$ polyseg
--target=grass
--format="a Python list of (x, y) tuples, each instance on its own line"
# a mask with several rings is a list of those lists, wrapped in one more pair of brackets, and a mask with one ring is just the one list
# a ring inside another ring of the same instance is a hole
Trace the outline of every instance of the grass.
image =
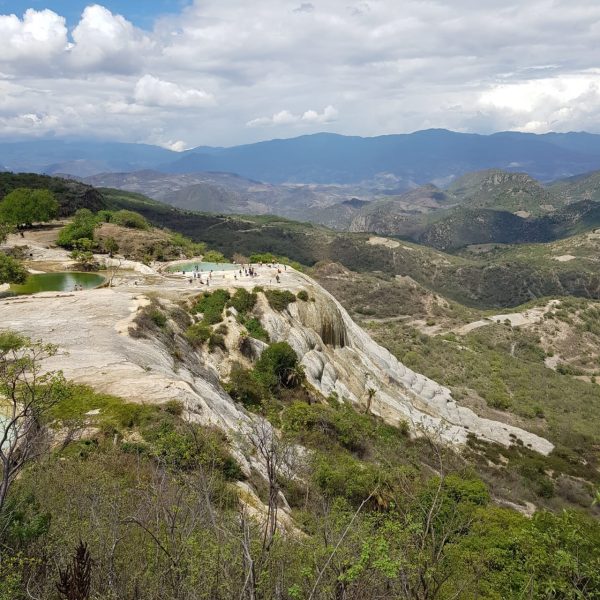
[[(98, 393), (88, 386), (71, 384), (66, 388), (64, 397), (56, 404), (52, 408), (48, 414), (48, 420), (63, 423), (74, 421), (86, 422), (93, 426), (102, 427), (112, 427), (118, 429), (128, 429), (138, 426), (146, 425), (158, 418), (161, 412), (160, 406), (125, 402), (122, 398), (106, 394)], [(88, 415), (92, 411), (99, 411), (98, 414)]]

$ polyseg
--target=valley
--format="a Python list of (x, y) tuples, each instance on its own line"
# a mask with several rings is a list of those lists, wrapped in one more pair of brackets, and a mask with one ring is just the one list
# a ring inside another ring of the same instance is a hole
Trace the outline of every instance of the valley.
[[(576, 531), (578, 545), (595, 545), (598, 508), (594, 500), (600, 483), (600, 364), (598, 236), (592, 228), (550, 243), (469, 245), (452, 254), (395, 237), (334, 230), (271, 215), (253, 216), (181, 210), (134, 192), (33, 175), (2, 175), (0, 181), (7, 196), (22, 185), (55, 190), (59, 220), (8, 234), (1, 252), (29, 273), (97, 272), (102, 283), (96, 289), (64, 289), (0, 298), (0, 360), (12, 348), (36, 358), (28, 367), (57, 394), (44, 411), (45, 453), (11, 483), (11, 498), (22, 506), (27, 524), (49, 513), (53, 519), (21, 541), (11, 529), (5, 542), (35, 555), (37, 539), (64, 545), (76, 530), (105, 561), (111, 536), (119, 535), (121, 548), (110, 552), (121, 581), (97, 583), (107, 591), (134, 585), (152, 595), (160, 584), (143, 576), (148, 552), (166, 545), (181, 553), (175, 560), (160, 552), (151, 559), (153, 573), (173, 574), (173, 559), (184, 576), (161, 584), (175, 597), (195, 593), (194, 565), (206, 551), (193, 548), (198, 534), (223, 551), (208, 561), (233, 588), (248, 566), (239, 551), (250, 535), (254, 545), (249, 551), (265, 575), (285, 564), (285, 585), (301, 587), (306, 579), (305, 552), (328, 553), (320, 540), (328, 529), (354, 565), (368, 540), (380, 540), (432, 509), (439, 527), (459, 527), (463, 533), (438, 547), (440, 563), (411, 559), (418, 572), (454, 570), (444, 589), (466, 584), (466, 598), (492, 583), (469, 560), (471, 544), (494, 538), (482, 559), (491, 560), (498, 542), (488, 529), (497, 517), (510, 532), (533, 536), (544, 549), (540, 519), (547, 519), (554, 531)], [(377, 572), (369, 576), (371, 586), (396, 589), (396, 577)], [(417, 543), (436, 548), (436, 539), (415, 531), (400, 552)], [(335, 587), (339, 576), (325, 567), (310, 574)], [(51, 576), (31, 575), (40, 594), (52, 588)], [(428, 497), (433, 488), (455, 515), (451, 519)], [(169, 534), (161, 510), (176, 505)], [(29, 567), (9, 567), (22, 577)], [(72, 496), (67, 503), (61, 490), (67, 486)], [(50, 479), (60, 482), (51, 492)]]

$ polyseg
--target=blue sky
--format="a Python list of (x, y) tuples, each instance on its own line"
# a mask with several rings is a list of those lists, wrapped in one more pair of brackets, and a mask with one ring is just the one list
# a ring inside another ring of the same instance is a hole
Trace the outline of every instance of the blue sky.
[[(107, 0), (96, 2), (115, 12), (121, 14), (138, 27), (151, 30), (155, 17), (170, 13), (179, 13), (184, 6), (190, 4), (192, 0)], [(78, 22), (83, 10), (86, 6), (94, 3), (94, 1), (72, 0), (25, 0), (0, 0), (0, 14), (7, 14), (12, 13), (21, 16), (28, 7), (38, 10), (49, 9), (65, 17), (70, 27)]]

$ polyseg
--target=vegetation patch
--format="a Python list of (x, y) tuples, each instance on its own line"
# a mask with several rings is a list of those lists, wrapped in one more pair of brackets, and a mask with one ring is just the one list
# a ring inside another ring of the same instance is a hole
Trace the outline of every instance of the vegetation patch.
[(212, 325), (220, 323), (223, 319), (223, 313), (231, 297), (227, 290), (219, 289), (212, 292), (205, 292), (196, 298), (195, 303), (192, 308), (192, 313), (202, 313), (202, 322), (206, 325)]
[(280, 312), (284, 311), (292, 303), (296, 301), (296, 296), (288, 290), (266, 290), (264, 292), (270, 307), (274, 310)]

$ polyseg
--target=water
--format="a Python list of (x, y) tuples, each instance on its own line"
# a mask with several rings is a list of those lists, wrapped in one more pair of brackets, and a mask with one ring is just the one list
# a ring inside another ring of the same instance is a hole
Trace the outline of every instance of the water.
[(190, 262), (188, 263), (184, 263), (170, 267), (168, 272), (179, 273), (183, 271), (190, 272), (194, 271), (197, 265), (199, 271), (206, 273), (213, 271), (230, 271), (239, 270), (240, 266), (236, 264), (230, 263), (197, 262)]
[(9, 295), (26, 295), (49, 291), (73, 291), (76, 285), (86, 289), (91, 289), (99, 286), (106, 280), (103, 276), (96, 273), (72, 272), (63, 272), (59, 273), (52, 273), (34, 274), (30, 275), (24, 284), (20, 285), (15, 284), (10, 286)]

